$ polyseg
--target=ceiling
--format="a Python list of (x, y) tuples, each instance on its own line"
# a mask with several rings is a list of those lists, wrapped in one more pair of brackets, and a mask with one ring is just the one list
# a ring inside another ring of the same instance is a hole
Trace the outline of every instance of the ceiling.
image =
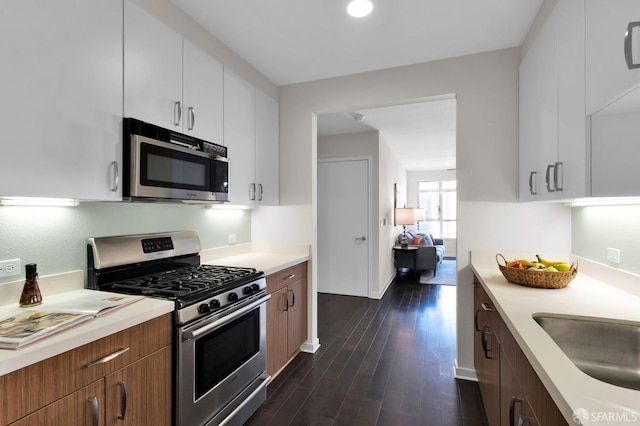
[[(346, 14), (347, 0), (170, 0), (274, 83), (280, 86), (506, 48), (521, 45), (541, 5), (543, 0), (371, 0), (374, 6), (373, 12), (365, 18), (354, 18)], [(418, 104), (362, 111), (366, 116), (364, 130), (379, 129), (407, 169), (413, 171), (419, 161), (423, 166), (438, 157), (443, 163), (436, 169), (451, 168), (442, 166), (455, 160), (455, 113), (437, 116), (452, 106), (450, 101), (440, 106)], [(345, 113), (319, 117), (319, 134), (333, 134), (343, 128), (352, 133), (353, 119)], [(409, 122), (414, 117), (418, 122)]]
[[(409, 171), (438, 170), (454, 169), (456, 165), (455, 139), (456, 135), (456, 100), (452, 98), (417, 103), (331, 114), (318, 115), (318, 136), (326, 136), (378, 130), (387, 142), (405, 168)], [(365, 116), (361, 121), (357, 121), (353, 116), (354, 112)]]

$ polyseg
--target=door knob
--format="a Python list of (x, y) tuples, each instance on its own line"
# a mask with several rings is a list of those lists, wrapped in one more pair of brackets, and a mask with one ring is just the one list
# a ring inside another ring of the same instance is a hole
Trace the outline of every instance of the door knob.
[(363, 237), (357, 237), (354, 239), (358, 240), (362, 242), (366, 241), (367, 237), (366, 239), (366, 236), (361, 236)]

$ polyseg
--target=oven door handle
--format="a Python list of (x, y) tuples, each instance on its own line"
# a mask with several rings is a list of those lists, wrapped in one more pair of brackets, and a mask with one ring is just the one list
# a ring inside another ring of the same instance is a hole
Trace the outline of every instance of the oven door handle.
[(239, 317), (261, 305), (271, 298), (270, 293), (261, 298), (219, 319), (192, 331), (186, 331), (183, 335), (183, 340), (193, 340), (206, 333), (222, 325)]

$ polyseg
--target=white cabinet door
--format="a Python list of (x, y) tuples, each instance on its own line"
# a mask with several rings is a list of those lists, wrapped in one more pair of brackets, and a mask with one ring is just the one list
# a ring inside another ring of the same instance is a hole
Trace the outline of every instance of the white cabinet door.
[[(640, 0), (586, 0), (586, 33), (587, 105), (586, 110), (589, 115), (601, 109), (630, 90), (640, 82), (640, 68), (630, 70), (626, 63), (624, 49), (625, 33), (630, 22), (640, 22)], [(636, 63), (640, 63), (640, 28), (635, 28), (631, 49)]]
[(536, 40), (536, 46), (539, 50), (538, 61), (539, 84), (538, 88), (540, 97), (538, 115), (539, 137), (538, 144), (542, 185), (539, 191), (538, 200), (546, 200), (556, 198), (554, 182), (554, 170), (558, 157), (558, 61), (557, 22), (554, 8)]
[(520, 201), (567, 199), (586, 196), (587, 192), (586, 160), (587, 144), (586, 137), (584, 48), (584, 4), (582, 0), (564, 0), (556, 5), (521, 64), (520, 71)]
[(538, 144), (540, 139), (537, 113), (540, 103), (539, 91), (538, 50), (531, 48), (520, 65), (519, 80), (519, 187), (520, 201), (535, 201), (541, 188), (540, 155)]
[(218, 144), (223, 144), (223, 68), (222, 64), (184, 39), (183, 44), (183, 109), (182, 132)]
[(558, 27), (558, 144), (557, 175), (559, 180), (557, 194), (558, 199), (569, 199), (587, 196), (586, 185), (587, 140), (586, 129), (585, 96), (585, 41), (584, 37), (585, 25), (585, 8), (583, 0), (563, 0), (558, 3), (554, 11), (557, 17)]
[(256, 199), (255, 160), (255, 90), (252, 85), (225, 67), (224, 72), (224, 143), (228, 148), (229, 168), (230, 172), (229, 185), (230, 204), (245, 205), (253, 205)]
[(256, 198), (259, 205), (279, 205), (279, 103), (256, 88), (256, 172), (257, 194)]
[(591, 195), (599, 197), (610, 196), (640, 196), (640, 168), (637, 163), (640, 156), (640, 87), (628, 94), (591, 117)]
[(121, 189), (115, 187), (117, 170), (121, 174), (122, 124), (122, 1), (87, 0), (83, 1), (61, 0), (53, 2), (33, 0), (0, 2), (0, 51), (3, 56), (0, 113), (3, 123), (0, 132), (2, 151), (0, 158), (0, 196), (64, 197), (85, 200), (117, 200), (121, 198)]
[(125, 0), (124, 27), (124, 91), (125, 95), (124, 112), (125, 117), (131, 117), (169, 129), (181, 131), (185, 113), (182, 101), (182, 37), (170, 29), (129, 0)]

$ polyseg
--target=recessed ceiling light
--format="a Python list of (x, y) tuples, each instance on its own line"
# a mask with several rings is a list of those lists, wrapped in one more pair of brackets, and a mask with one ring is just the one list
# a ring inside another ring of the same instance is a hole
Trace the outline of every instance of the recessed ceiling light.
[(373, 8), (373, 4), (368, 0), (354, 0), (349, 3), (347, 10), (350, 16), (357, 17), (364, 17), (370, 14)]

